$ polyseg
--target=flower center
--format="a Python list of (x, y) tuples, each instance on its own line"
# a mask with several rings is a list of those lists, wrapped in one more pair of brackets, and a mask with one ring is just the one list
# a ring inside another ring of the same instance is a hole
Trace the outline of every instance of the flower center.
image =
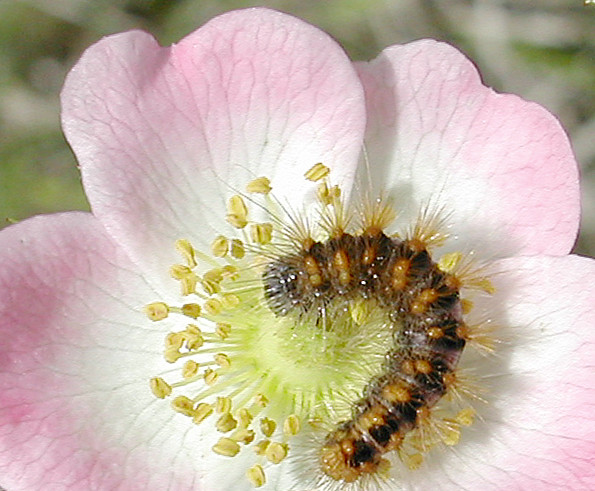
[[(423, 452), (438, 443), (456, 444), (460, 426), (471, 423), (473, 411), (465, 407), (453, 417), (430, 420), (430, 410), (449, 389), (454, 395), (466, 392), (454, 370), (465, 343), (480, 338), (481, 328), (473, 329), (461, 320), (466, 304), (458, 296), (462, 286), (491, 291), (490, 282), (467, 264), (461, 254), (448, 254), (435, 264), (426, 249), (445, 240), (436, 216), (423, 216), (406, 241), (383, 234), (395, 215), (391, 205), (380, 199), (360, 207), (360, 226), (354, 234), (347, 233), (352, 215), (343, 204), (339, 187), (330, 185), (328, 168), (319, 163), (306, 173), (306, 179), (319, 183), (317, 192), (319, 208), (313, 227), (306, 218), (282, 216), (283, 207), (270, 196), (270, 181), (263, 176), (247, 184), (247, 193), (263, 196), (260, 207), (266, 210), (272, 222), (257, 223), (250, 220), (245, 198), (236, 194), (228, 200), (227, 222), (241, 234), (241, 238), (215, 237), (209, 253), (197, 251), (183, 238), (175, 243), (185, 262), (171, 267), (171, 276), (181, 284), (182, 295), (191, 301), (177, 306), (156, 302), (146, 306), (146, 313), (153, 322), (172, 317), (181, 327), (165, 336), (164, 358), (178, 369), (151, 379), (151, 389), (157, 398), (171, 397), (171, 408), (200, 425), (209, 420), (222, 435), (211, 450), (224, 457), (235, 457), (246, 447), (254, 449), (254, 465), (247, 470), (247, 477), (256, 488), (266, 482), (265, 468), (285, 460), (300, 430), (315, 431), (322, 426), (327, 432), (343, 421), (349, 421), (329, 434), (319, 456), (322, 473), (334, 480), (350, 482), (388, 467), (381, 455), (395, 449), (411, 468), (418, 467)], [(395, 419), (389, 403), (406, 409), (408, 421)]]

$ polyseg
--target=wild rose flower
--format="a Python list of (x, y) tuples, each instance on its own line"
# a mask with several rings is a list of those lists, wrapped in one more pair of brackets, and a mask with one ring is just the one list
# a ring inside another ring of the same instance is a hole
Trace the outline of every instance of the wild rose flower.
[[(161, 48), (148, 33), (131, 32), (109, 37), (90, 47), (68, 77), (62, 94), (64, 131), (78, 158), (92, 214), (75, 212), (33, 218), (1, 231), (0, 484), (8, 490), (190, 490), (251, 489), (245, 472), (258, 484), (258, 461), (267, 480), (262, 489), (307, 489), (312, 483), (303, 474), (318, 467), (316, 452), (333, 421), (322, 421), (323, 433), (307, 432), (303, 413), (296, 423), (283, 405), (292, 397), (278, 393), (272, 383), (248, 393), (250, 403), (215, 379), (239, 367), (251, 383), (267, 377), (258, 360), (278, 373), (280, 387), (291, 387), (292, 359), (274, 358), (270, 344), (239, 343), (227, 354), (218, 353), (234, 326), (216, 320), (230, 301), (236, 323), (253, 322), (259, 336), (276, 329), (275, 316), (241, 295), (221, 297), (220, 280), (206, 275), (216, 265), (245, 264), (246, 258), (268, 243), (268, 228), (255, 229), (236, 242), (226, 239), (243, 218), (243, 203), (266, 218), (255, 194), (243, 194), (246, 184), (272, 198), (263, 207), (283, 206), (299, 213), (315, 200), (316, 185), (302, 177), (315, 163), (323, 162), (344, 194), (372, 187), (392, 197), (404, 227), (426, 203), (444, 211), (450, 237), (435, 254), (453, 258), (457, 250), (485, 261), (495, 292), (476, 295), (471, 313), (497, 326), (495, 354), (462, 360), (487, 387), (470, 428), (452, 420), (460, 443), (450, 449), (439, 445), (416, 471), (395, 463), (394, 489), (591, 489), (595, 488), (594, 378), (592, 368), (595, 316), (594, 262), (569, 253), (577, 234), (579, 211), (577, 164), (559, 122), (539, 106), (483, 87), (475, 67), (454, 48), (428, 39), (386, 49), (375, 61), (352, 64), (329, 36), (290, 16), (263, 9), (249, 9), (220, 16), (170, 48)], [(241, 416), (224, 407), (228, 403), (258, 413), (252, 396), (269, 394), (265, 415), (290, 425), (282, 435), (264, 424), (254, 430), (277, 438), (279, 465), (245, 447), (257, 445), (215, 425), (242, 428)], [(185, 387), (181, 343), (211, 346), (210, 362), (198, 366), (200, 378)], [(171, 408), (170, 401), (181, 387), (183, 395), (200, 394), (213, 422), (197, 424), (197, 406)], [(372, 184), (355, 176), (365, 150)], [(223, 271), (244, 279), (254, 269), (229, 268)], [(368, 344), (361, 340), (353, 369), (365, 358)], [(319, 401), (317, 407), (340, 402), (332, 398)], [(297, 432), (287, 446), (281, 438)], [(313, 384), (321, 378), (312, 367)]]

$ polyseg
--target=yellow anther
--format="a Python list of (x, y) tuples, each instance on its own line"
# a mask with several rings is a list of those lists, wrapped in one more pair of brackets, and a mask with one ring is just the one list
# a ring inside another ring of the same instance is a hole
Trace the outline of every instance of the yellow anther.
[(329, 175), (330, 171), (328, 167), (321, 163), (317, 163), (307, 171), (303, 176), (308, 180), (315, 182), (325, 178)]
[(444, 255), (440, 258), (438, 262), (438, 266), (443, 272), (447, 272), (449, 273), (455, 270), (460, 263), (463, 258), (463, 254), (460, 252), (451, 252), (453, 253), (448, 253)]
[(181, 356), (180, 352), (176, 349), (172, 348), (164, 350), (164, 359), (169, 363), (173, 363), (177, 361)]
[(241, 428), (232, 433), (231, 438), (236, 441), (242, 443), (246, 445), (251, 443), (255, 437), (255, 433), (253, 430), (249, 430), (244, 428)]
[(194, 417), (195, 415), (194, 404), (192, 400), (185, 396), (177, 396), (172, 400), (171, 405), (175, 411), (190, 417)]
[(472, 310), (474, 305), (472, 301), (467, 299), (461, 299), (461, 305), (463, 314), (467, 314)]
[(174, 264), (170, 269), (170, 276), (175, 279), (180, 280), (192, 274), (192, 270), (187, 266), (179, 264)]
[(197, 373), (199, 368), (199, 364), (196, 362), (192, 360), (188, 360), (183, 366), (182, 371), (182, 376), (186, 379), (194, 377)]
[(169, 309), (168, 305), (162, 302), (154, 302), (145, 306), (144, 311), (148, 318), (152, 321), (158, 321), (167, 318), (169, 313)]
[(263, 434), (267, 437), (271, 437), (275, 431), (277, 426), (276, 422), (275, 421), (265, 417), (261, 419), (260, 424), (260, 428)]
[(174, 332), (172, 333), (168, 333), (165, 338), (164, 342), (166, 350), (179, 350), (182, 346), (184, 342), (185, 337), (184, 333), (180, 332)]
[(491, 295), (493, 295), (496, 291), (496, 289), (491, 281), (487, 278), (481, 278), (474, 282), (473, 281), (473, 286)]
[(193, 324), (188, 324), (186, 327), (185, 332), (188, 336), (197, 335), (201, 335), (202, 333), (201, 329), (197, 325)]
[(228, 212), (226, 219), (232, 226), (239, 229), (244, 228), (247, 224), (247, 215), (248, 211), (246, 206), (242, 197), (238, 195), (234, 195), (229, 199), (227, 208)]
[(327, 184), (323, 182), (318, 186), (317, 191), (317, 197), (320, 203), (326, 206), (340, 202), (341, 193), (341, 189), (336, 185), (329, 188)]
[(233, 457), (237, 455), (240, 451), (240, 447), (238, 443), (232, 439), (223, 437), (219, 439), (219, 441), (211, 448), (214, 452), (220, 455), (228, 457)]
[(221, 291), (221, 287), (218, 282), (210, 281), (204, 279), (201, 281), (201, 285), (205, 293), (210, 296), (218, 293)]
[(457, 424), (456, 427), (450, 426), (443, 429), (442, 432), (441, 438), (444, 444), (451, 446), (458, 444), (460, 437), (460, 431)]
[(215, 371), (211, 369), (206, 369), (204, 375), (204, 380), (207, 385), (212, 386), (217, 382), (218, 378), (218, 373)]
[(203, 278), (206, 281), (217, 283), (221, 282), (223, 278), (223, 269), (221, 268), (214, 268), (204, 273)]
[(246, 190), (247, 192), (252, 193), (268, 194), (272, 189), (270, 185), (270, 180), (266, 177), (259, 177), (247, 183)]
[(264, 471), (261, 465), (257, 464), (247, 470), (246, 475), (249, 482), (255, 487), (261, 487), (266, 483), (266, 479)]
[(180, 239), (175, 242), (175, 247), (177, 251), (181, 254), (186, 261), (187, 265), (192, 268), (197, 265), (195, 258), (195, 253), (194, 249), (188, 240), (184, 239)]
[(293, 414), (285, 419), (283, 427), (284, 434), (290, 436), (294, 436), (298, 434), (300, 430), (300, 421), (297, 415)]
[(217, 315), (221, 313), (223, 307), (221, 301), (215, 298), (209, 298), (204, 304), (204, 308), (207, 313), (208, 314), (213, 316)]
[(279, 464), (283, 460), (284, 460), (287, 455), (288, 451), (288, 445), (276, 442), (271, 442), (268, 446), (265, 452), (265, 456), (271, 463), (275, 464)]
[(388, 459), (382, 458), (379, 463), (378, 466), (377, 471), (380, 477), (387, 480), (390, 479), (391, 470), (392, 466), (391, 462)]
[(216, 364), (223, 368), (229, 368), (231, 365), (231, 361), (228, 355), (224, 353), (219, 353), (214, 356), (214, 360)]
[(241, 408), (238, 412), (236, 416), (239, 422), (239, 426), (242, 428), (247, 428), (251, 423), (253, 419), (253, 415), (246, 409), (245, 408)]
[(263, 440), (255, 444), (254, 448), (254, 452), (258, 455), (264, 455), (267, 449), (271, 442), (268, 440)]
[(268, 223), (258, 223), (256, 224), (252, 224), (250, 228), (250, 237), (253, 242), (260, 245), (264, 245), (270, 243), (272, 239), (272, 235), (273, 229), (272, 224)]
[(254, 396), (254, 403), (263, 408), (267, 406), (269, 401), (267, 397), (263, 394), (259, 393)]
[(220, 323), (216, 323), (215, 333), (220, 339), (224, 340), (230, 335), (231, 331), (231, 325), (226, 323), (218, 322)]
[(232, 265), (226, 265), (221, 268), (221, 269), (223, 277), (228, 279), (233, 280), (237, 279), (239, 277), (238, 268)]
[(216, 427), (219, 432), (225, 433), (231, 431), (237, 427), (237, 422), (229, 412), (226, 412), (221, 415), (216, 424)]
[(199, 403), (195, 411), (195, 414), (192, 421), (196, 424), (200, 424), (204, 420), (213, 413), (213, 408), (211, 404), (205, 403)]
[(188, 295), (196, 292), (196, 286), (198, 281), (198, 277), (193, 272), (191, 274), (181, 279), (180, 283), (182, 295)]
[(150, 387), (153, 394), (158, 398), (163, 399), (171, 394), (172, 390), (171, 386), (165, 382), (162, 378), (158, 377), (150, 379)]
[(227, 397), (220, 396), (216, 398), (215, 408), (216, 412), (220, 413), (226, 413), (231, 411), (232, 403), (232, 402), (231, 398)]
[(211, 250), (212, 254), (216, 257), (222, 257), (226, 256), (229, 250), (229, 240), (225, 237), (219, 234), (214, 240), (211, 245)]
[(473, 424), (475, 416), (475, 410), (472, 408), (467, 408), (462, 410), (456, 415), (455, 420), (462, 426), (469, 426)]
[(230, 252), (231, 256), (237, 259), (242, 259), (245, 255), (245, 250), (244, 245), (242, 241), (238, 239), (233, 239), (231, 242), (230, 248)]
[(190, 303), (188, 304), (184, 304), (182, 307), (182, 312), (184, 315), (195, 319), (199, 317), (201, 313), (201, 306), (195, 303)]
[(240, 300), (238, 296), (234, 294), (228, 293), (223, 295), (220, 298), (222, 306), (222, 308), (226, 310), (230, 310), (238, 306), (240, 302)]
[(196, 350), (202, 346), (203, 346), (204, 342), (204, 338), (199, 334), (189, 334), (186, 338), (186, 346), (190, 351)]
[(414, 454), (406, 456), (405, 460), (404, 460), (406, 464), (410, 470), (415, 470), (419, 468), (422, 464), (423, 462), (423, 455), (419, 453)]
[(231, 225), (235, 228), (242, 229), (246, 227), (247, 223), (247, 219), (245, 219), (233, 214), (227, 214), (226, 219), (230, 225)]

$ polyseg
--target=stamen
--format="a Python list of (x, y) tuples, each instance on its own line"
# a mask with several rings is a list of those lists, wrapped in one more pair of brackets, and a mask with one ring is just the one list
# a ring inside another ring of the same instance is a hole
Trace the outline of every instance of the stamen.
[(249, 193), (253, 193), (268, 194), (272, 189), (270, 185), (270, 180), (266, 177), (259, 177), (249, 182), (246, 187), (246, 191)]
[(227, 255), (229, 248), (229, 243), (227, 238), (219, 234), (211, 244), (211, 250), (212, 254), (216, 257), (223, 257)]
[(328, 167), (321, 163), (317, 163), (307, 171), (304, 175), (306, 179), (314, 182), (319, 181), (325, 178), (329, 175), (330, 171)]
[(197, 263), (195, 259), (195, 251), (189, 241), (185, 239), (180, 239), (175, 242), (175, 247), (178, 252), (183, 256), (186, 261), (187, 265), (191, 268), (197, 267)]
[(271, 442), (268, 446), (265, 452), (265, 456), (270, 462), (274, 464), (278, 464), (286, 458), (288, 452), (288, 448), (286, 444), (275, 442)]
[[(269, 214), (268, 221), (260, 223), (248, 219), (246, 200), (237, 194), (227, 201), (227, 221), (233, 228), (214, 238), (208, 251), (195, 250), (188, 240), (180, 239), (174, 245), (184, 260), (170, 268), (171, 277), (180, 282), (183, 303), (154, 302), (145, 306), (145, 313), (152, 322), (165, 319), (177, 326), (165, 335), (163, 358), (177, 367), (149, 380), (151, 392), (159, 399), (169, 398), (173, 411), (190, 418), (196, 425), (206, 422), (223, 435), (211, 449), (224, 457), (236, 457), (243, 446), (253, 446), (246, 456), (256, 460), (245, 474), (255, 487), (266, 484), (265, 467), (284, 461), (306, 421), (314, 428), (343, 421), (352, 421), (336, 430), (319, 454), (321, 469), (328, 478), (352, 484), (365, 474), (388, 475), (391, 463), (382, 455), (395, 450), (411, 470), (422, 465), (424, 453), (433, 446), (457, 444), (463, 427), (473, 423), (474, 409), (461, 409), (465, 389), (457, 380), (458, 372), (452, 367), (466, 342), (487, 344), (485, 327), (468, 327), (460, 317), (472, 304), (459, 298), (460, 287), (475, 288), (491, 293), (489, 280), (461, 253), (445, 254), (437, 265), (427, 249), (444, 241), (442, 215), (424, 210), (408, 238), (401, 239), (384, 231), (397, 215), (389, 200), (381, 198), (353, 209), (342, 201), (340, 187), (329, 182), (330, 169), (320, 162), (304, 173), (317, 195), (317, 220), (311, 224), (308, 217), (293, 215), (271, 193), (270, 179), (258, 176), (246, 186), (250, 201)], [(387, 407), (415, 406), (414, 419), (388, 435)], [(355, 400), (371, 390), (378, 400), (352, 418), (344, 400)], [(407, 295), (404, 308), (418, 334), (402, 333), (401, 319), (389, 309)], [(451, 417), (431, 416), (433, 400), (422, 398), (432, 388), (445, 396), (439, 400), (453, 406), (439, 412)], [(355, 464), (356, 442), (363, 442), (362, 458), (369, 450), (374, 460)], [(398, 337), (403, 337), (407, 356), (398, 359), (390, 350), (399, 350)], [(389, 382), (375, 382), (374, 374), (391, 375)], [(375, 295), (381, 286), (387, 298), (376, 299)], [(196, 257), (208, 267), (198, 270)], [(425, 342), (425, 352), (413, 344)], [(354, 209), (360, 216), (351, 223)], [(386, 369), (391, 356), (394, 366)], [(448, 360), (446, 370), (440, 360)], [(422, 275), (431, 272), (429, 281)]]
[(166, 303), (160, 302), (154, 302), (145, 306), (145, 312), (148, 318), (153, 321), (159, 321), (164, 319), (168, 317), (169, 312), (169, 308)]
[(238, 443), (230, 438), (223, 437), (211, 448), (214, 452), (220, 455), (228, 457), (233, 457), (237, 455), (240, 451), (240, 447)]
[(172, 390), (171, 386), (165, 382), (161, 377), (155, 377), (150, 380), (150, 384), (151, 390), (156, 397), (163, 399), (171, 394)]
[(247, 224), (247, 217), (248, 211), (246, 206), (242, 197), (238, 195), (234, 195), (229, 199), (228, 204), (228, 213), (226, 218), (229, 223), (234, 227), (240, 229), (244, 228)]
[(264, 471), (261, 465), (256, 464), (247, 471), (246, 474), (247, 478), (251, 484), (255, 487), (259, 487), (263, 486), (266, 482), (265, 475)]
[(260, 223), (258, 224), (252, 224), (250, 230), (250, 235), (252, 242), (260, 245), (264, 245), (270, 243), (272, 239), (272, 235), (273, 229), (272, 224), (268, 223)]

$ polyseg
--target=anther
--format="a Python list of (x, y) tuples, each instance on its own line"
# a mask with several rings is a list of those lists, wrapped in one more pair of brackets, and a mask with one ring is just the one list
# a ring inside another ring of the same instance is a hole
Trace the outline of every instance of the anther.
[(223, 310), (230, 310), (238, 306), (240, 302), (240, 300), (238, 296), (231, 293), (228, 293), (221, 295), (220, 300), (221, 298), (221, 305)]
[(144, 310), (148, 318), (152, 321), (157, 321), (162, 320), (168, 317), (169, 309), (168, 305), (162, 302), (154, 302), (145, 306)]
[(275, 421), (268, 418), (263, 418), (260, 422), (260, 428), (262, 433), (267, 437), (271, 437), (273, 434), (275, 430), (277, 425)]
[(272, 189), (270, 185), (270, 180), (266, 177), (259, 177), (254, 179), (247, 184), (246, 189), (247, 192), (251, 193), (268, 194)]
[(259, 487), (263, 486), (266, 482), (265, 474), (263, 469), (261, 465), (257, 464), (252, 467), (246, 472), (246, 476), (249, 482), (255, 487)]
[(195, 415), (194, 404), (192, 400), (185, 396), (178, 396), (172, 400), (171, 405), (175, 411), (190, 417), (194, 417)]
[(224, 437), (219, 439), (219, 441), (211, 448), (214, 452), (220, 455), (228, 457), (232, 457), (236, 456), (239, 452), (240, 448), (239, 444), (235, 441), (229, 438)]
[(231, 325), (227, 323), (218, 322), (220, 323), (216, 323), (215, 332), (218, 337), (223, 340), (225, 340), (230, 335), (231, 331)]
[(271, 463), (275, 464), (279, 464), (286, 457), (288, 452), (288, 448), (286, 444), (275, 442), (271, 442), (268, 446), (265, 452), (265, 456)]
[(201, 313), (201, 306), (195, 303), (190, 303), (188, 304), (184, 304), (182, 307), (182, 312), (184, 315), (195, 319), (199, 317)]
[(473, 424), (475, 416), (475, 410), (472, 408), (467, 408), (462, 410), (456, 415), (455, 420), (462, 426), (469, 426)]
[(244, 228), (247, 224), (247, 215), (248, 211), (246, 206), (242, 197), (238, 195), (234, 195), (229, 199), (227, 208), (228, 212), (226, 219), (233, 227), (240, 229)]
[(210, 315), (214, 316), (220, 314), (222, 310), (222, 305), (221, 301), (215, 298), (209, 298), (204, 304), (204, 308), (206, 312)]
[(172, 390), (171, 386), (165, 382), (162, 378), (158, 377), (150, 379), (150, 387), (153, 394), (158, 398), (163, 399), (171, 394)]
[(218, 378), (218, 373), (215, 371), (211, 369), (206, 369), (204, 375), (204, 380), (207, 385), (212, 386), (217, 382)]
[(298, 434), (300, 430), (300, 421), (297, 415), (293, 414), (286, 418), (284, 422), (283, 429), (284, 434), (290, 436), (294, 436)]
[(164, 339), (165, 349), (168, 350), (179, 350), (182, 346), (184, 342), (184, 333), (180, 332), (176, 332), (172, 333), (168, 333)]
[(269, 401), (268, 402), (268, 398), (264, 395), (260, 393), (259, 393), (255, 395), (254, 400), (255, 404), (263, 408), (267, 406)]
[(262, 440), (254, 445), (254, 452), (258, 455), (264, 455), (267, 449), (270, 444), (270, 440)]
[(188, 379), (194, 377), (197, 373), (199, 368), (199, 364), (196, 362), (192, 360), (188, 360), (183, 366), (182, 370), (182, 374), (183, 378)]
[(236, 428), (238, 423), (232, 416), (229, 412), (227, 412), (222, 414), (220, 418), (217, 420), (216, 425), (217, 430), (223, 433), (226, 433)]
[(225, 237), (220, 235), (215, 238), (211, 244), (211, 250), (212, 254), (216, 257), (222, 257), (226, 256), (229, 250), (229, 240)]
[(194, 249), (188, 240), (184, 239), (180, 239), (175, 241), (175, 246), (176, 250), (181, 254), (186, 261), (187, 265), (191, 268), (198, 266), (195, 259), (195, 253)]
[(232, 433), (231, 438), (237, 442), (242, 443), (246, 445), (251, 444), (255, 437), (255, 431), (243, 428), (241, 428)]
[(250, 237), (253, 242), (260, 245), (265, 245), (271, 242), (273, 229), (272, 224), (268, 223), (258, 223), (256, 224), (252, 224), (250, 228)]
[(231, 361), (228, 355), (223, 353), (219, 353), (214, 356), (214, 360), (216, 364), (223, 368), (229, 368), (231, 365)]
[(221, 413), (231, 412), (232, 401), (229, 397), (225, 397), (219, 396), (216, 400), (215, 408), (216, 412)]
[(238, 412), (236, 416), (237, 420), (238, 418), (239, 426), (242, 428), (247, 428), (251, 423), (254, 417), (249, 411), (249, 410), (245, 408), (241, 408)]
[(245, 255), (245, 250), (244, 245), (242, 241), (238, 239), (232, 239), (230, 247), (230, 253), (233, 258), (238, 259), (242, 259)]
[(199, 424), (203, 421), (209, 416), (213, 413), (213, 408), (211, 404), (205, 403), (199, 403), (196, 408), (193, 420), (194, 424)]
[(315, 182), (325, 178), (329, 175), (330, 171), (328, 167), (321, 163), (317, 163), (308, 170), (303, 176), (308, 180)]

